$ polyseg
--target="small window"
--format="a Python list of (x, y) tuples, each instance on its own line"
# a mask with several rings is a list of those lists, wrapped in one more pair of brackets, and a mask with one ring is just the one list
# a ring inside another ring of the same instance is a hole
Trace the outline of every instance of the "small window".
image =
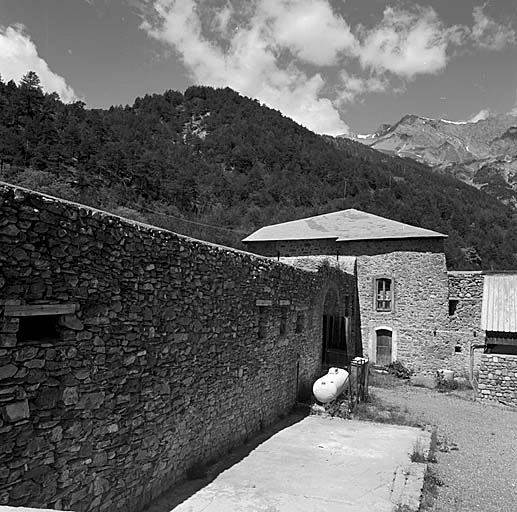
[(17, 334), (17, 340), (19, 343), (51, 340), (55, 340), (59, 339), (58, 324), (59, 315), (43, 315), (39, 316), (24, 316), (19, 318), (19, 326)]
[(258, 338), (263, 340), (266, 336), (267, 332), (267, 307), (263, 306), (259, 306), (258, 323)]
[(304, 328), (305, 320), (305, 316), (303, 312), (298, 312), (297, 314), (295, 332), (299, 333), (303, 332)]
[(452, 316), (456, 314), (456, 310), (459, 302), (459, 300), (455, 299), (450, 299), (449, 302), (449, 316)]
[(393, 280), (388, 278), (380, 278), (375, 280), (375, 306), (377, 311), (383, 311), (387, 312), (392, 311), (393, 303)]
[(287, 329), (287, 308), (285, 307), (281, 307), (280, 318), (280, 336), (282, 336), (286, 335)]

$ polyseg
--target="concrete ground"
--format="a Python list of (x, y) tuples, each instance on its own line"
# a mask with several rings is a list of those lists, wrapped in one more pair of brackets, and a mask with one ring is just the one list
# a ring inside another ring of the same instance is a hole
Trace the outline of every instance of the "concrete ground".
[[(177, 512), (226, 512), (230, 511), (269, 512), (362, 512), (391, 512), (400, 504), (416, 511), (418, 507), (425, 468), (425, 464), (411, 463), (410, 456), (417, 444), (425, 451), (429, 447), (430, 433), (415, 428), (314, 416), (309, 416), (277, 433), (258, 446), (239, 462), (220, 474), (210, 483), (193, 494), (178, 505), (167, 509)], [(159, 509), (163, 511), (168, 499), (163, 496)]]

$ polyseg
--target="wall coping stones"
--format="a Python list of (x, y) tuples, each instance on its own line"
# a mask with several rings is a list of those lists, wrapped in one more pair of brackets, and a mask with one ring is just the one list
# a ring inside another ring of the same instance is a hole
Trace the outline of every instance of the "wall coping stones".
[[(232, 253), (244, 255), (257, 260), (262, 260), (275, 261), (270, 258), (253, 253), (193, 238), (156, 226), (119, 216), (115, 214), (79, 203), (78, 203), (35, 191), (5, 182), (0, 180), (0, 192), (12, 190), (15, 194), (15, 198), (20, 201), (25, 199), (25, 195), (37, 197), (43, 201), (69, 205), (79, 209), (79, 212), (94, 217), (99, 217), (104, 220), (108, 218), (115, 219), (143, 230), (159, 233), (171, 234), (187, 242), (192, 242), (201, 244), (205, 246), (209, 246), (215, 249)], [(280, 261), (275, 263), (282, 265)]]

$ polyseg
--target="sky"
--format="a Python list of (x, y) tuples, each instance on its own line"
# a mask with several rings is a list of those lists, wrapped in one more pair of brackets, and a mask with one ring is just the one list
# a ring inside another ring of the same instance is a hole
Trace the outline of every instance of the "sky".
[(56, 91), (64, 102), (82, 100), (92, 109), (133, 103), (136, 97), (171, 89), (183, 91), (192, 84), (230, 87), (269, 106), (319, 134), (373, 133), (383, 122), (392, 124), (408, 113), (457, 121), (483, 118), (488, 113), (517, 113), (517, 0), (427, 0), (409, 1), (373, 0), (0, 0), (0, 77), (18, 82), (29, 69), (38, 72), (44, 91)]

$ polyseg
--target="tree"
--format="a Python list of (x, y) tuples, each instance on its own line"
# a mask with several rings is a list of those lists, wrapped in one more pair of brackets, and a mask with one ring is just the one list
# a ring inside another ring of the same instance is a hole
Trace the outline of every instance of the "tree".
[(22, 105), (23, 111), (22, 113), (30, 117), (34, 117), (40, 110), (44, 97), (39, 77), (34, 71), (28, 71), (22, 78), (18, 89)]

